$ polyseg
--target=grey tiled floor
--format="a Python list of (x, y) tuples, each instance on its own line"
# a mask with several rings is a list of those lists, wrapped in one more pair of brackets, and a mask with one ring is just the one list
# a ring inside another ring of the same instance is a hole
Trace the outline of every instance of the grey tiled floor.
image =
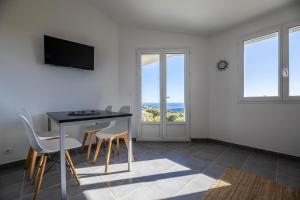
[[(282, 157), (251, 151), (240, 148), (205, 142), (177, 143), (134, 142), (134, 151), (137, 161), (133, 163), (133, 168), (132, 172), (127, 172), (127, 154), (123, 145), (120, 156), (113, 155), (112, 157), (108, 175), (103, 175), (104, 168), (103, 163), (105, 149), (101, 153), (95, 166), (85, 161), (85, 154), (75, 154), (71, 155), (81, 181), (81, 185), (77, 186), (72, 176), (69, 173), (67, 177), (69, 198), (75, 200), (110, 199), (114, 200), (119, 199), (126, 200), (143, 199), (163, 199), (167, 200), (180, 199), (200, 199), (214, 181), (223, 173), (224, 169), (231, 166), (247, 170), (285, 185), (289, 185), (300, 188), (300, 162)], [(24, 169), (20, 166), (0, 170), (0, 199), (10, 200), (11, 199), (32, 199), (33, 193), (33, 187), (30, 182), (24, 180)], [(59, 178), (58, 167), (57, 165), (44, 175), (39, 199), (59, 199)]]

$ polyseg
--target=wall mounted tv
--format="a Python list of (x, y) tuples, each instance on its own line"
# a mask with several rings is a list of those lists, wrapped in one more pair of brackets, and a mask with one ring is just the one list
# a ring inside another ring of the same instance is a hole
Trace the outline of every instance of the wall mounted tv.
[(59, 66), (69, 67), (82, 69), (87, 70), (94, 70), (94, 47), (65, 40), (56, 38), (50, 36), (44, 35), (44, 56), (45, 64), (49, 64)]

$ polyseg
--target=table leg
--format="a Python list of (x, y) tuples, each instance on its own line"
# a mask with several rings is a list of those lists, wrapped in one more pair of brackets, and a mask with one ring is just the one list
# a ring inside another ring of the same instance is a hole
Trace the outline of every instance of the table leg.
[(64, 138), (65, 140), (64, 133), (64, 126), (60, 124), (59, 126), (60, 140), (60, 166), (61, 184), (61, 200), (67, 200), (66, 180), (66, 166), (65, 155), (65, 151)]
[(131, 171), (132, 165), (132, 137), (131, 122), (131, 117), (129, 117), (128, 120), (128, 143), (129, 141), (128, 150), (128, 171)]

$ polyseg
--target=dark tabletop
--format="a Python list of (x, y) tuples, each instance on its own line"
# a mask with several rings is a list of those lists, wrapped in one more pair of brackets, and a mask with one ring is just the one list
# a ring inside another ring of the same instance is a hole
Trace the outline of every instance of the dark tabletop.
[(132, 116), (132, 114), (130, 113), (111, 112), (108, 111), (96, 110), (97, 112), (97, 114), (87, 115), (80, 115), (74, 116), (76, 115), (70, 115), (69, 113), (74, 111), (55, 112), (48, 112), (47, 115), (54, 120), (59, 123), (71, 122), (82, 121), (93, 120), (110, 118), (125, 117)]

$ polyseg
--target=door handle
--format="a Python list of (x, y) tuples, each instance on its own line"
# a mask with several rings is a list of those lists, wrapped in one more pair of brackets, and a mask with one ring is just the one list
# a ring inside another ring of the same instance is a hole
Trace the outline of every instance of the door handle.
[(170, 97), (164, 97), (167, 99), (172, 98)]
[(282, 74), (283, 77), (287, 78), (289, 75), (288, 68), (287, 67), (283, 67)]

